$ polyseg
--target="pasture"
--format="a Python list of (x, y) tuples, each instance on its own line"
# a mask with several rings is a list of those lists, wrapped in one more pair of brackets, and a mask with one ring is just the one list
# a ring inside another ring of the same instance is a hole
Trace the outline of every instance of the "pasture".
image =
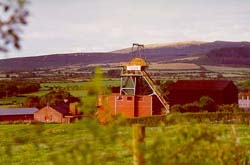
[(160, 70), (197, 70), (201, 69), (200, 66), (197, 65), (193, 63), (150, 63), (149, 67), (149, 71), (150, 69), (157, 70), (155, 69)]
[[(19, 96), (2, 98), (0, 100), (0, 107), (19, 107), (23, 104), (27, 97), (32, 96), (39, 96), (39, 97), (48, 93), (49, 93), (50, 90), (54, 88), (64, 88), (65, 90), (70, 92), (71, 94), (72, 95), (76, 97), (82, 97), (86, 96), (88, 88), (92, 85), (92, 82), (68, 82), (64, 81), (66, 82), (51, 82), (41, 83), (41, 87), (39, 91), (26, 94), (23, 94)], [(114, 86), (119, 86), (119, 80), (104, 80), (103, 82), (102, 80), (103, 85), (107, 87)]]
[[(133, 160), (132, 143), (132, 131), (130, 126), (121, 126), (115, 123), (104, 126), (98, 124), (94, 119), (85, 119), (73, 124), (45, 124), (41, 125), (33, 124), (3, 125), (0, 126), (0, 164), (56, 164), (60, 163), (79, 164), (131, 164)], [(147, 164), (181, 163), (195, 163), (200, 164), (205, 163), (232, 163), (245, 161), (244, 156), (249, 155), (250, 143), (250, 127), (247, 125), (201, 124), (189, 123), (154, 127), (146, 127), (146, 136), (145, 141), (146, 147), (143, 151)]]
[(245, 78), (243, 79), (249, 78), (250, 74), (250, 68), (248, 67), (232, 67), (220, 66), (216, 66), (202, 65), (203, 67), (209, 71), (216, 72), (216, 73), (220, 73), (226, 78)]

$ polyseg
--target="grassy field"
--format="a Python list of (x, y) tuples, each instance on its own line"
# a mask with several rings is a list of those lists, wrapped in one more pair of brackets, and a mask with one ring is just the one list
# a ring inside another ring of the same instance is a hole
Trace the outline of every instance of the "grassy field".
[(204, 67), (208, 70), (216, 72), (229, 72), (236, 73), (234, 72), (239, 73), (250, 73), (250, 68), (248, 67), (234, 67), (218, 66), (202, 65)]
[(21, 106), (21, 104), (25, 101), (26, 97), (6, 97), (8, 98), (4, 98), (0, 99), (0, 108), (11, 107), (17, 107)]
[(149, 65), (149, 69), (167, 70), (196, 70), (200, 69), (200, 66), (197, 65), (192, 63), (164, 63), (166, 64), (158, 63), (152, 63)]
[[(55, 87), (72, 88), (76, 87), (75, 88), (79, 87), (82, 88), (87, 87), (92, 83), (90, 82), (49, 82), (47, 83), (42, 83), (41, 85), (43, 90), (43, 88)], [(108, 86), (115, 86), (119, 85), (120, 82), (119, 81), (109, 80), (105, 80), (104, 82), (103, 80), (103, 85)]]
[[(19, 97), (9, 97), (0, 99), (0, 107), (13, 107), (13, 106), (17, 107), (21, 105), (26, 99), (27, 97), (32, 96), (39, 96), (39, 97), (48, 93), (49, 93), (50, 89), (53, 88), (59, 87), (64, 88), (72, 94), (73, 96), (78, 97), (82, 97), (86, 96), (87, 92), (87, 88), (91, 85), (91, 82), (50, 82), (46, 83), (41, 83), (41, 88), (39, 91), (27, 94), (24, 94)], [(103, 80), (103, 85), (108, 87), (111, 86), (119, 86), (119, 82), (120, 83), (118, 80), (105, 80), (104, 82)]]
[[(65, 124), (54, 124), (32, 125), (28, 124), (10, 125), (0, 125), (0, 164), (44, 164), (51, 163), (58, 164), (62, 163), (66, 164), (69, 163), (80, 164), (84, 163), (91, 164), (132, 164), (132, 131), (130, 126), (119, 126), (115, 125), (103, 126), (98, 125), (91, 120), (82, 121), (74, 124), (67, 125)], [(250, 127), (245, 125), (205, 125), (197, 127), (197, 124), (178, 124), (178, 125), (155, 127), (147, 127), (145, 142), (147, 147), (145, 156), (146, 155), (150, 165), (156, 163), (151, 157), (154, 153), (165, 148), (159, 149), (162, 147), (170, 145), (167, 149), (173, 151), (180, 148), (188, 141), (195, 139), (195, 136), (201, 134), (200, 132), (205, 131), (204, 144), (202, 142), (201, 144), (206, 146), (211, 144), (212, 148), (209, 148), (209, 152), (213, 152), (214, 149), (217, 151), (221, 144), (222, 146), (227, 144), (231, 147), (230, 137), (234, 131), (237, 137), (237, 146), (250, 146)], [(211, 136), (206, 130), (215, 131), (210, 133), (216, 138), (211, 141), (205, 138)], [(198, 152), (203, 152), (203, 149), (198, 148)], [(193, 146), (194, 150), (197, 150), (197, 146)], [(197, 145), (199, 145), (201, 140), (197, 141)], [(186, 134), (188, 130), (191, 134)], [(213, 143), (217, 147), (213, 148)], [(189, 151), (191, 155), (193, 153)], [(223, 141), (219, 143), (218, 141)]]

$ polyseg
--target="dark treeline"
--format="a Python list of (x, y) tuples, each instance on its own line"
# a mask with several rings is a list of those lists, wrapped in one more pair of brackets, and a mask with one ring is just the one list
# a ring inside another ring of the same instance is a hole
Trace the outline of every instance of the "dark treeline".
[(24, 106), (29, 107), (34, 107), (41, 108), (47, 105), (63, 105), (66, 103), (80, 102), (80, 99), (71, 95), (70, 93), (66, 91), (62, 88), (57, 88), (59, 89), (54, 89), (52, 90), (48, 93), (39, 97), (37, 96), (31, 96), (27, 97), (26, 101), (24, 102)]
[(40, 84), (36, 82), (20, 81), (15, 81), (11, 80), (13, 81), (1, 81), (0, 84), (0, 98), (14, 96), (18, 96), (16, 95), (22, 94), (34, 92), (38, 91), (40, 88)]
[(227, 112), (231, 113), (236, 112), (244, 112), (244, 110), (240, 108), (239, 108), (237, 104), (230, 104), (232, 105), (226, 104), (220, 105), (216, 105), (213, 99), (207, 96), (202, 96), (199, 101), (196, 101), (192, 103), (188, 103), (183, 105), (177, 104), (171, 107), (171, 112), (191, 113), (211, 112)]

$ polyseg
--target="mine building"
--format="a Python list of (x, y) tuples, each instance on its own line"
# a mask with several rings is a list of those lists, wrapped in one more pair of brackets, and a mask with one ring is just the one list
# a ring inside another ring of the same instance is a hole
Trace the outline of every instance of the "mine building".
[[(122, 67), (120, 79), (120, 88), (118, 93), (113, 93), (110, 95), (100, 95), (98, 98), (98, 112), (107, 111), (114, 115), (122, 114), (121, 115), (128, 118), (137, 117), (165, 114), (169, 112), (169, 105), (162, 95), (161, 92), (150, 77), (146, 70), (148, 66), (147, 62), (142, 58), (142, 54), (144, 46), (139, 44), (133, 44), (132, 51), (132, 60), (129, 62), (121, 66)], [(134, 51), (135, 47), (137, 49)]]

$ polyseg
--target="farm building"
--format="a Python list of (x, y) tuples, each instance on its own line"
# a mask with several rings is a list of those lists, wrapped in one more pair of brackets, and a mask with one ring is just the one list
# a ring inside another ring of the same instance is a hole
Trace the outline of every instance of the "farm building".
[(175, 105), (176, 104), (181, 104), (181, 105), (194, 102), (199, 100), (202, 96), (207, 96), (213, 99), (214, 100), (216, 105), (227, 104), (237, 104), (238, 102), (238, 90), (237, 88), (232, 81), (226, 80), (178, 80), (175, 84), (171, 85), (170, 89), (169, 90), (170, 93), (168, 97), (170, 105), (171, 106)]
[(239, 93), (239, 100), (238, 101), (239, 107), (245, 109), (250, 110), (250, 92), (243, 92)]
[(77, 118), (80, 118), (81, 115), (77, 112), (76, 106), (73, 104), (66, 104), (62, 105), (56, 105), (50, 106), (48, 105), (39, 110), (34, 113), (34, 120), (40, 122), (58, 123), (70, 123)]
[(36, 108), (0, 108), (0, 121), (29, 121), (34, 120), (34, 113), (39, 110)]

